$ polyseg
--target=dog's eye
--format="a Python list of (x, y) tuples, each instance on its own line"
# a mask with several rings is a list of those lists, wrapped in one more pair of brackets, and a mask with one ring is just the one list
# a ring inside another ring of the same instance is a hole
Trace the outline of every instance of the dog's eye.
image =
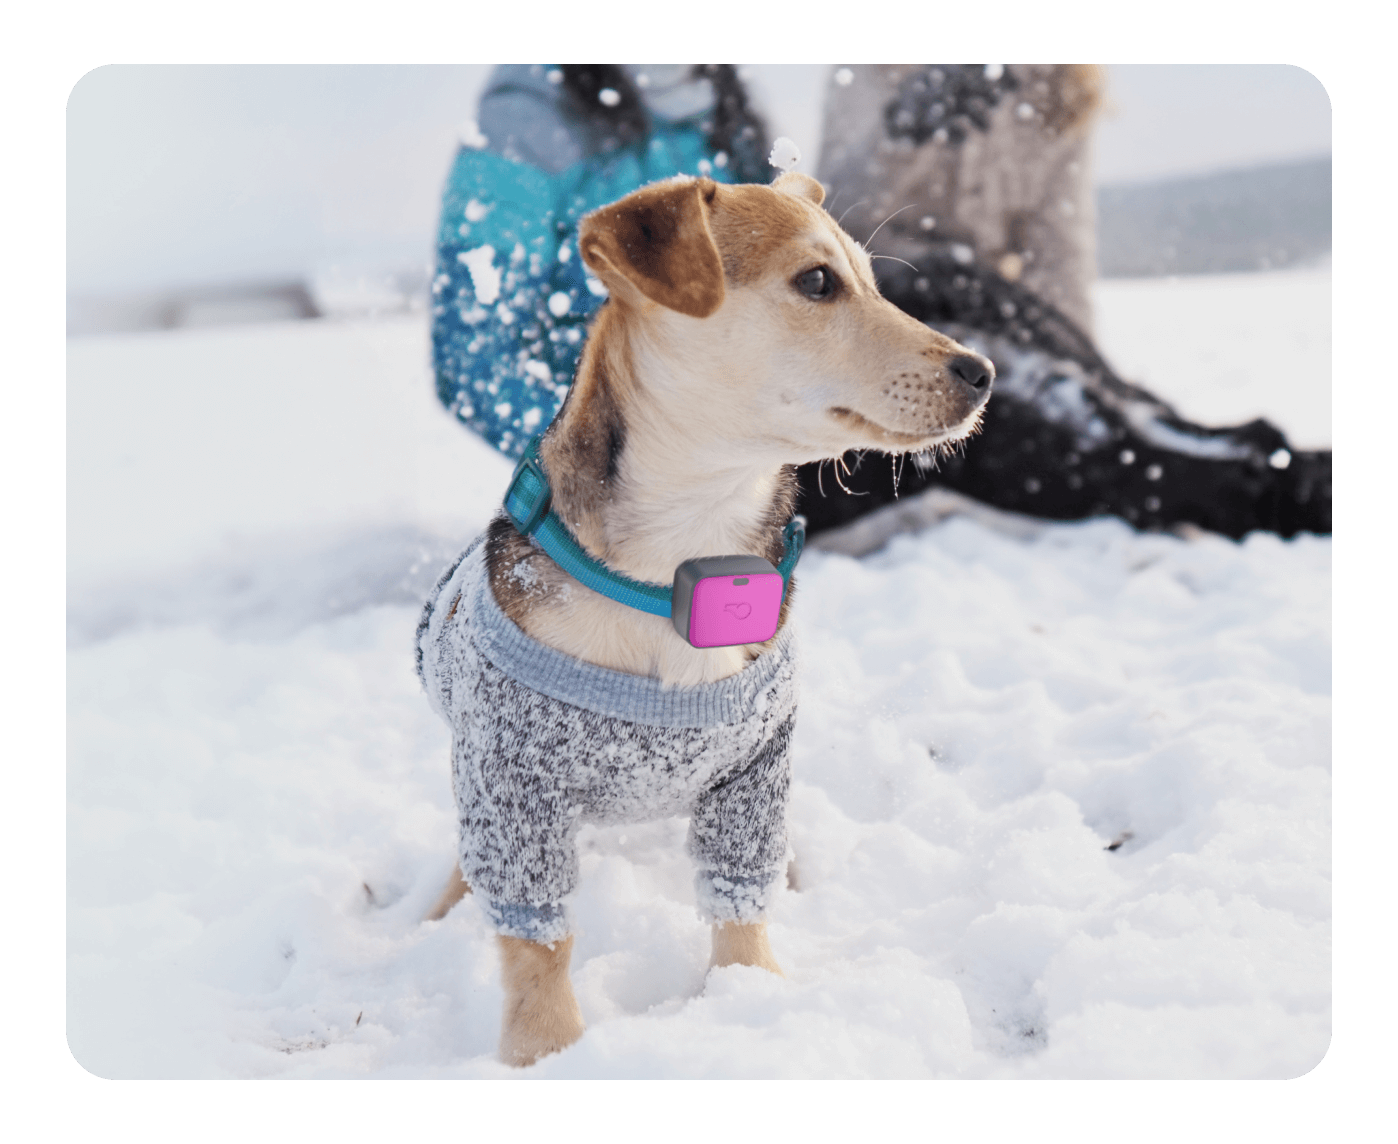
[(832, 273), (825, 267), (821, 266), (809, 270), (796, 277), (795, 282), (797, 289), (808, 297), (814, 299), (822, 299), (830, 296), (835, 290), (836, 281)]

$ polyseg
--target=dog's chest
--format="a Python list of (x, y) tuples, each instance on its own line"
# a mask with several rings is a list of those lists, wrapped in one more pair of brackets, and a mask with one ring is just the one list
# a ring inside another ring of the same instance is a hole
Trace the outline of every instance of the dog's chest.
[(430, 617), (422, 636), (423, 678), (435, 706), (452, 727), (456, 765), (477, 768), (488, 787), (520, 806), (547, 805), (589, 821), (639, 821), (688, 813), (697, 797), (745, 768), (765, 751), (784, 747), (793, 726), (797, 697), (796, 662), (791, 637), (735, 676), (690, 687), (664, 687), (659, 681), (608, 670), (574, 658), (529, 638), (494, 606), (477, 552), (430, 603)]
[(693, 686), (718, 681), (741, 672), (766, 649), (760, 645), (694, 648), (677, 639), (670, 621), (629, 608), (584, 587), (512, 531), (487, 548), (486, 561), (490, 591), (501, 610), (528, 636), (569, 656), (615, 671), (653, 678), (670, 687)]

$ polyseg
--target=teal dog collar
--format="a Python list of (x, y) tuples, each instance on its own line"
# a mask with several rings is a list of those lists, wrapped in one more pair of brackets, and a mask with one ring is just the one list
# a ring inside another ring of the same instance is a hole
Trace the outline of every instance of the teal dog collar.
[[(504, 499), (504, 508), (520, 534), (532, 537), (565, 572), (593, 590), (631, 608), (673, 619), (678, 633), (695, 646), (730, 646), (741, 643), (765, 642), (775, 633), (779, 608), (805, 544), (805, 519), (797, 514), (783, 529), (784, 556), (777, 567), (756, 556), (707, 557), (684, 562), (676, 571), (675, 583), (667, 586), (637, 581), (611, 570), (588, 554), (551, 507), (551, 490), (538, 455), (540, 436), (531, 440), (518, 463)], [(780, 592), (756, 594), (764, 581), (775, 573), (781, 577)], [(724, 592), (704, 591), (706, 580), (711, 586), (726, 582)], [(754, 595), (751, 603), (741, 598), (741, 590), (750, 585)], [(705, 616), (705, 606), (720, 609), (723, 615)], [(678, 589), (681, 607), (674, 607)]]

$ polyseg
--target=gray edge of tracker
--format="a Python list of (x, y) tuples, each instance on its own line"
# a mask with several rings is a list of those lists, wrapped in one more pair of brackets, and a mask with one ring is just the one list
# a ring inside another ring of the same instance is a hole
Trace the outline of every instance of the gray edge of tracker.
[(713, 577), (734, 577), (759, 574), (779, 574), (778, 569), (765, 559), (754, 555), (729, 555), (725, 556), (696, 558), (684, 562), (677, 567), (674, 578), (671, 611), (673, 625), (680, 636), (690, 643), (690, 621), (694, 588), (700, 580)]

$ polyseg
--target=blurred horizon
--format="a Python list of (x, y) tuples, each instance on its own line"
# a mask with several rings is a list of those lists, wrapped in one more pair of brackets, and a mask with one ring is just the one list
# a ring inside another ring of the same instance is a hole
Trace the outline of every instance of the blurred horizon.
[[(69, 335), (350, 313), (399, 312), (424, 305), (441, 184), (491, 66), (111, 66), (89, 72), (75, 85), (67, 106)], [(1099, 272), (1104, 276), (1230, 271), (1312, 263), (1329, 251), (1330, 104), (1324, 88), (1310, 72), (1288, 65), (1107, 65), (1107, 108), (1096, 129), (1094, 175), (1099, 207)], [(826, 65), (744, 65), (744, 78), (773, 135), (794, 138), (803, 153), (800, 169), (817, 170)]]

